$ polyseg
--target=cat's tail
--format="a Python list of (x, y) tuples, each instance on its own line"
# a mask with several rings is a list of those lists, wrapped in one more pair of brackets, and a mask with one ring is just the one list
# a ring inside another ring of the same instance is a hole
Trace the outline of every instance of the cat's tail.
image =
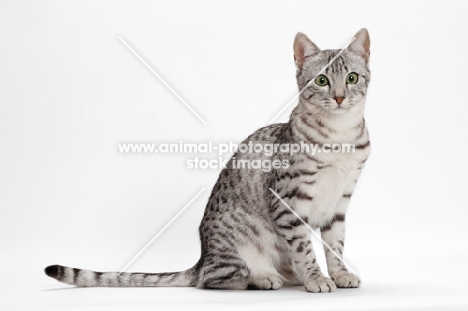
[(56, 279), (61, 282), (80, 287), (191, 287), (196, 285), (197, 279), (197, 265), (184, 271), (165, 273), (130, 273), (124, 272), (120, 273), (116, 272), (98, 272), (67, 267), (59, 265), (52, 265), (45, 268), (45, 272), (48, 276)]

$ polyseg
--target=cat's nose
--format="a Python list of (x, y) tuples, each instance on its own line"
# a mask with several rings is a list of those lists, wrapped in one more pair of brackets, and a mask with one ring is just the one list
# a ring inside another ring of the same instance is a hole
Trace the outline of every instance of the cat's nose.
[(335, 97), (334, 99), (337, 103), (339, 105), (343, 102), (344, 98), (345, 97)]

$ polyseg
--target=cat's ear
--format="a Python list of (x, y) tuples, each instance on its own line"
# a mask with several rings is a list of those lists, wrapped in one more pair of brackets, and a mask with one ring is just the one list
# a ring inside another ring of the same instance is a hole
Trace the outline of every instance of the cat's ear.
[(297, 69), (301, 68), (303, 64), (306, 57), (319, 53), (320, 49), (303, 33), (299, 32), (295, 37), (293, 46), (294, 54), (294, 58)]
[(368, 62), (370, 53), (370, 38), (367, 29), (363, 28), (357, 32), (354, 37), (355, 38), (348, 48), (348, 50), (361, 57), (367, 62)]

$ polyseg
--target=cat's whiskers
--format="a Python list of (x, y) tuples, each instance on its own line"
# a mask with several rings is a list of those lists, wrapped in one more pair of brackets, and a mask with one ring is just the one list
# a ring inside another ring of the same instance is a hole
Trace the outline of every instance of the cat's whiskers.
[(313, 114), (310, 116), (309, 117), (306, 121), (307, 125), (308, 124), (310, 119), (315, 116), (317, 115), (319, 117), (323, 114), (324, 110), (322, 109), (320, 109), (317, 113)]
[(308, 109), (307, 109), (294, 118), (291, 122), (292, 123), (294, 123), (297, 119), (298, 118), (305, 113), (315, 108), (316, 108), (319, 110), (317, 111), (316, 112), (312, 114), (312, 116), (320, 112), (321, 108), (320, 110), (320, 107), (314, 106), (312, 107)]

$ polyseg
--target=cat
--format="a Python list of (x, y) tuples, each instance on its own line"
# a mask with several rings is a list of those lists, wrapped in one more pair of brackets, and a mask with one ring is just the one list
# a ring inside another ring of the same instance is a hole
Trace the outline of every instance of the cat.
[[(354, 143), (354, 153), (317, 153), (313, 155), (306, 152), (294, 154), (278, 152), (268, 155), (252, 152), (242, 153), (237, 151), (221, 172), (209, 198), (199, 230), (201, 242), (201, 257), (193, 267), (184, 271), (167, 273), (137, 273), (97, 272), (54, 265), (44, 269), (47, 275), (62, 282), (80, 287), (187, 286), (212, 289), (277, 289), (284, 285), (303, 285), (307, 292), (330, 292), (338, 288), (354, 288), (360, 286), (362, 280), (356, 275), (349, 272), (339, 256), (343, 255), (346, 210), (361, 172), (370, 152), (369, 136), (364, 119), (364, 111), (367, 88), (370, 80), (369, 62), (370, 50), (370, 39), (367, 29), (360, 29), (351, 44), (344, 50), (321, 50), (303, 33), (297, 33), (293, 46), (297, 82), (300, 93), (298, 105), (294, 108), (288, 122), (269, 125), (258, 130), (248, 137), (244, 142), (287, 144), (304, 142), (322, 145), (326, 143)], [(335, 251), (325, 250), (329, 278), (321, 272), (310, 239), (310, 231), (302, 221), (292, 213), (287, 204), (311, 227), (320, 229), (322, 239)], [(282, 163), (288, 162), (288, 168), (282, 166), (267, 172), (260, 169), (232, 169), (233, 160), (278, 160)], [(336, 56), (335, 60), (320, 74), (320, 70)], [(279, 195), (285, 202), (279, 200), (272, 191)]]

